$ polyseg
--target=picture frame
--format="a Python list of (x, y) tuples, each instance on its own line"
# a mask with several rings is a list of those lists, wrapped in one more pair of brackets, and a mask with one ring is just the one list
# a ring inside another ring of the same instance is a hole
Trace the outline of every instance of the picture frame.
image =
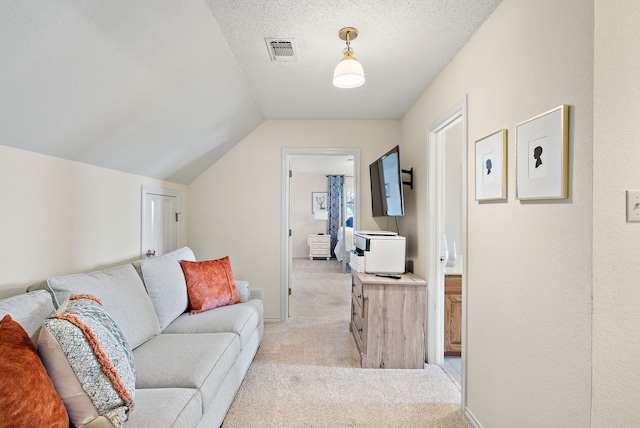
[(328, 192), (312, 192), (312, 214), (314, 214), (327, 211), (328, 201)]
[(507, 199), (507, 129), (501, 129), (493, 133), (476, 141), (475, 144), (476, 168), (476, 201), (480, 201), (503, 200)]
[(520, 200), (563, 199), (568, 197), (568, 153), (569, 140), (568, 129), (569, 109), (568, 105), (561, 105), (526, 121), (516, 125), (516, 198)]

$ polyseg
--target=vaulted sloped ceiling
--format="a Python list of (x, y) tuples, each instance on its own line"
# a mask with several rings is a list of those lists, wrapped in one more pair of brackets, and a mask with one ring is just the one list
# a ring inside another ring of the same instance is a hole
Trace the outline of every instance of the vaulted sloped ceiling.
[(199, 175), (234, 145), (265, 120), (215, 20), (204, 3), (196, 0), (176, 1), (129, 0), (89, 1), (67, 0), (9, 0), (0, 2), (0, 144), (146, 176), (187, 184)]
[[(134, 0), (2, 0), (0, 4), (0, 144), (187, 185), (266, 119), (399, 119), (498, 4), (500, 0), (366, 0), (341, 3), (336, 0)], [(357, 26), (361, 36), (351, 44), (367, 75), (367, 84), (352, 90), (340, 90), (331, 86), (331, 75), (345, 45), (336, 35), (343, 26)], [(274, 63), (269, 60), (265, 37), (294, 38), (298, 55), (296, 63)]]

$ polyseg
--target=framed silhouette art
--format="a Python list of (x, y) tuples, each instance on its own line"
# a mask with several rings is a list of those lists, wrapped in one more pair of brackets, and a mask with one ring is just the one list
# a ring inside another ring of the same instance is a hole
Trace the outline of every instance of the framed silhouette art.
[(476, 184), (476, 201), (504, 200), (507, 199), (507, 129), (501, 129), (475, 142), (475, 152), (476, 160), (475, 164)]
[(569, 139), (568, 130), (569, 108), (566, 104), (560, 106), (526, 121), (516, 125), (516, 198), (520, 200), (563, 199), (568, 197), (568, 151)]

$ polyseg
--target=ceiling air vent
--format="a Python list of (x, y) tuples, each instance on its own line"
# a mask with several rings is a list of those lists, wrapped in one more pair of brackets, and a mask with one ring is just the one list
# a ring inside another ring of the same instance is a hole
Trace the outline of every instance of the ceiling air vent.
[(296, 51), (294, 45), (294, 39), (286, 39), (266, 38), (265, 40), (267, 45), (271, 61), (286, 62), (290, 62), (297, 61), (297, 56)]

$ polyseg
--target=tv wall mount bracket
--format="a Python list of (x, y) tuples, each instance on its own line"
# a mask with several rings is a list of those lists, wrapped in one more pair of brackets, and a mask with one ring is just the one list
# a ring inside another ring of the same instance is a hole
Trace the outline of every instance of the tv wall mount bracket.
[(413, 188), (413, 167), (409, 170), (401, 169), (403, 170), (401, 170), (403, 174), (407, 174), (410, 176), (410, 180), (408, 181), (404, 181), (403, 179), (402, 183), (405, 185), (409, 185), (412, 190)]

